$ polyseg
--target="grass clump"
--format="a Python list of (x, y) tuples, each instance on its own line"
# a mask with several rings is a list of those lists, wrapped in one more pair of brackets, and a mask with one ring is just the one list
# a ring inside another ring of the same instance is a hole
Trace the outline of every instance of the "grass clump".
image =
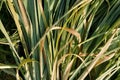
[[(15, 40), (15, 37), (9, 36), (1, 20), (0, 21), (0, 29), (4, 35), (11, 50), (14, 58), (16, 62), (16, 65), (1, 64), (1, 69), (9, 68), (13, 68), (16, 70), (14, 74), (18, 80), (20, 79), (27, 80), (83, 80), (94, 80), (94, 79), (98, 80), (119, 79), (119, 67), (120, 69), (119, 60), (119, 52), (120, 48), (119, 41), (119, 36), (120, 16), (119, 18), (120, 12), (120, 1), (116, 0), (79, 0), (76, 1), (72, 0), (64, 0), (66, 1), (60, 0), (59, 1), (53, 0), (23, 0), (25, 1), (19, 0), (4, 0), (5, 3), (11, 15), (14, 20), (17, 30), (17, 32), (13, 35), (19, 35), (19, 39)], [(20, 49), (22, 52), (17, 51), (17, 46), (21, 45), (17, 43), (20, 41), (23, 49)], [(3, 43), (2, 39), (0, 43)], [(17, 41), (14, 44), (13, 41)], [(114, 75), (118, 75), (115, 78)]]

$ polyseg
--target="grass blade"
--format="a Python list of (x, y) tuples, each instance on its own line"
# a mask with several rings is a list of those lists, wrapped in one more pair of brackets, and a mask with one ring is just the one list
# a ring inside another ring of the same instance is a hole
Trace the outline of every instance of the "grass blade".
[(116, 33), (115, 31), (114, 33), (105, 45), (101, 50), (99, 54), (98, 52), (98, 54), (92, 62), (87, 68), (81, 75), (79, 78), (80, 80), (84, 80), (85, 78), (89, 73), (95, 65), (97, 62), (106, 51), (109, 47)]

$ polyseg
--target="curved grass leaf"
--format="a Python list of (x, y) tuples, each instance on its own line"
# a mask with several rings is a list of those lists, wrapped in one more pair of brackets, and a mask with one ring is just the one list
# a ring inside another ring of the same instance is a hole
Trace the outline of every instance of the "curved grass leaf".
[(79, 78), (79, 79), (84, 80), (85, 78), (89, 73), (95, 65), (97, 62), (106, 51), (109, 47), (116, 33), (115, 31), (114, 33), (105, 45), (98, 54), (92, 62), (87, 68), (81, 75)]
[(35, 62), (37, 61), (32, 59), (31, 59), (27, 58), (29, 59), (24, 59), (18, 66), (18, 70), (23, 66), (28, 63)]

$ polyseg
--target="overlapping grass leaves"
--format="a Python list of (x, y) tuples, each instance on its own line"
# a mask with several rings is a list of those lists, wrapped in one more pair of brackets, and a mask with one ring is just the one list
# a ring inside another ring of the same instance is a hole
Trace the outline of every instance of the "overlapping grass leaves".
[[(119, 60), (116, 66), (116, 62), (114, 62), (114, 58), (119, 58), (118, 52), (119, 53), (120, 48), (119, 43), (119, 34), (120, 16), (119, 18), (120, 12), (120, 1), (114, 0), (109, 1), (109, 0), (103, 1), (105, 0), (93, 0), (95, 1), (89, 0), (84, 0), (80, 1), (68, 0), (65, 1), (61, 0), (58, 1), (54, 0), (23, 0), (25, 1), (19, 0), (13, 0), (13, 3), (11, 0), (7, 0), (6, 3), (11, 14), (15, 22), (20, 39), (21, 42), (23, 46), (24, 52), (23, 54), (25, 54), (24, 59), (21, 59), (21, 58), (16, 51), (16, 50), (9, 36), (6, 32), (1, 22), (2, 28), (1, 26), (1, 30), (5, 36), (9, 43), (18, 67), (19, 67), (22, 74), (21, 78), (25, 79), (26, 80), (40, 80), (38, 79), (45, 80), (68, 80), (68, 79), (72, 80), (77, 79), (82, 80), (87, 79), (91, 80), (97, 78), (98, 80), (101, 79), (108, 79), (112, 77), (113, 74), (119, 70)], [(100, 71), (96, 71), (94, 77), (92, 71), (97, 69), (103, 69)], [(17, 69), (17, 70), (16, 76), (18, 80), (20, 76), (18, 73), (19, 69)], [(104, 66), (103, 63), (106, 62), (104, 69), (99, 66)], [(114, 71), (114, 73), (110, 75), (111, 71)], [(109, 59), (113, 59), (113, 63), (111, 60)], [(107, 72), (110, 74), (105, 74)], [(118, 56), (116, 57), (117, 54)]]

